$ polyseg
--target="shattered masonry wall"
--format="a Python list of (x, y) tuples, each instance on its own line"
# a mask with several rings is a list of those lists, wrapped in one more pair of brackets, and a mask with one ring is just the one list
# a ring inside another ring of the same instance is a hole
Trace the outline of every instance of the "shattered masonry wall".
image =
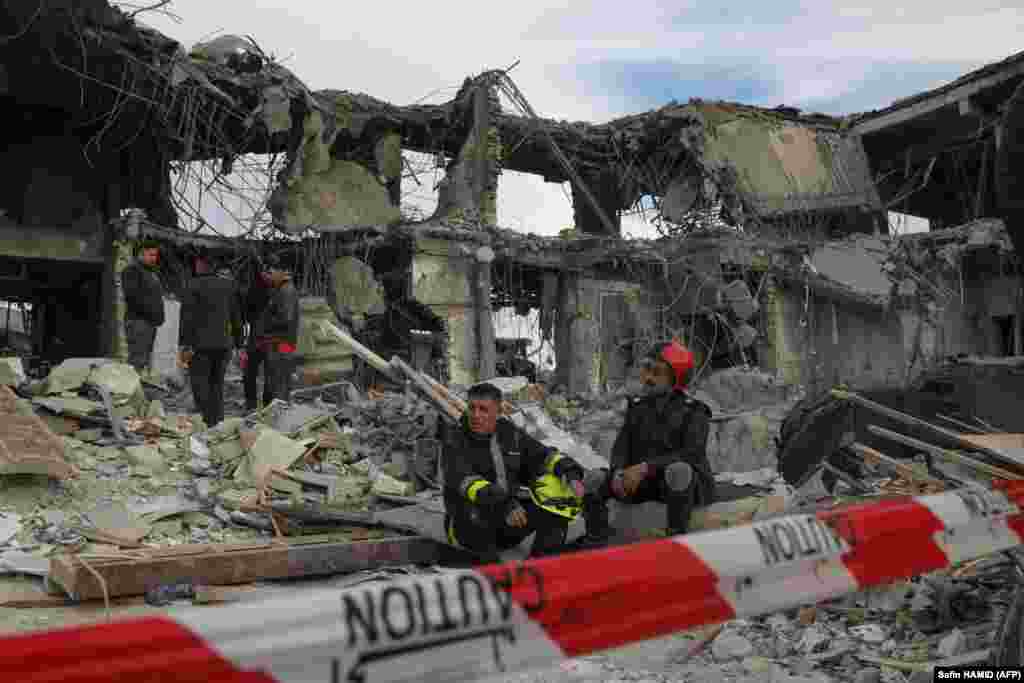
[[(285, 228), (291, 232), (298, 232), (312, 225), (325, 230), (365, 226), (379, 226), (393, 224), (401, 218), (397, 204), (393, 203), (387, 187), (368, 170), (358, 163), (332, 158), (330, 150), (338, 131), (351, 125), (351, 115), (340, 100), (336, 105), (338, 121), (337, 129), (331, 132), (325, 129), (323, 118), (319, 112), (310, 112), (304, 121), (303, 142), (294, 164), (281, 186), (276, 190), (273, 205)], [(385, 139), (375, 152), (386, 168), (382, 172), (385, 182), (392, 179), (386, 174), (393, 173), (393, 142)]]
[(502, 143), (498, 127), (492, 123), (501, 112), (501, 104), (494, 89), (476, 91), (473, 96), (474, 124), (460, 150), (457, 158), (450, 163), (439, 191), (438, 204), (434, 217), (450, 223), (458, 224), (466, 222), (492, 226), (497, 225), (497, 189), (501, 171)]
[(759, 342), (759, 348), (762, 367), (774, 373), (779, 380), (788, 385), (796, 385), (801, 383), (802, 377), (801, 368), (803, 360), (800, 352), (802, 331), (799, 312), (800, 301), (791, 294), (787, 296), (785, 290), (779, 285), (774, 277), (769, 276), (769, 280), (763, 289), (761, 305), (764, 330)]
[(411, 272), (411, 296), (421, 303), (430, 307), (436, 314), (447, 322), (449, 334), (449, 367), (450, 383), (458, 385), (470, 385), (478, 380), (476, 344), (476, 315), (472, 286), (475, 269), (475, 260), (472, 252), (464, 254), (462, 244), (436, 239), (417, 239)]
[(870, 168), (860, 140), (790, 122), (763, 112), (755, 112), (719, 103), (702, 103), (697, 106), (705, 121), (705, 152), (707, 160), (718, 166), (732, 166), (736, 171), (741, 187), (759, 210), (770, 213), (823, 205), (836, 206), (866, 204), (879, 207), (880, 201), (871, 179)]
[(622, 281), (594, 279), (562, 272), (559, 293), (559, 323), (555, 337), (557, 368), (557, 383), (565, 386), (571, 395), (602, 391), (629, 380), (629, 358), (620, 349), (638, 337), (648, 335), (658, 328), (661, 300), (639, 284)]
[(303, 297), (300, 302), (301, 307), (300, 328), (298, 344), (298, 353), (301, 360), (301, 373), (304, 384), (311, 385), (338, 381), (350, 375), (354, 368), (353, 353), (350, 348), (322, 330), (320, 323), (325, 322), (336, 323), (334, 312), (324, 298), (314, 297)]
[(882, 386), (896, 386), (905, 380), (906, 365), (903, 328), (899, 316), (893, 312), (854, 307), (821, 299), (812, 302), (809, 322), (811, 339), (810, 358), (807, 366), (810, 376), (805, 379), (808, 385), (821, 389), (840, 383), (849, 384), (853, 389)]

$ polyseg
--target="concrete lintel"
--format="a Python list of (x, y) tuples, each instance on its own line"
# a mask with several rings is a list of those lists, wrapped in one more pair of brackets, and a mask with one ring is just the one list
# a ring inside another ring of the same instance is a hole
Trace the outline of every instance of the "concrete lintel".
[(867, 135), (908, 121), (943, 108), (966, 100), (984, 90), (995, 87), (1011, 79), (1024, 75), (1024, 60), (1009, 66), (1001, 72), (966, 83), (951, 90), (899, 108), (893, 111), (863, 120), (852, 127), (851, 133), (858, 135)]
[(102, 231), (96, 231), (93, 236), (62, 229), (58, 227), (24, 226), (5, 220), (0, 220), (0, 256), (16, 258), (67, 261), (101, 264), (105, 262), (104, 246), (105, 236)]

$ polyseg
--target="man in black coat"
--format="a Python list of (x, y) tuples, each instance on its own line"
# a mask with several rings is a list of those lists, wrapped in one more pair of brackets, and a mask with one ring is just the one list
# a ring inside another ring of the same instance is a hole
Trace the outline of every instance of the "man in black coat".
[(268, 303), (257, 323), (257, 332), (255, 336), (255, 348), (266, 354), (265, 369), (269, 383), (270, 393), (264, 392), (264, 403), (270, 403), (274, 398), (290, 401), (292, 374), (295, 368), (300, 320), (300, 305), (298, 293), (289, 274), (276, 259), (268, 259), (266, 276), (271, 289)]
[(224, 416), (224, 378), (233, 349), (241, 346), (242, 326), (241, 301), (236, 283), (230, 276), (215, 273), (210, 257), (203, 252), (194, 257), (195, 276), (186, 289), (182, 298), (180, 341), (184, 364), (189, 366), (191, 385), (196, 405), (208, 427), (213, 427), (222, 421)]
[(694, 365), (692, 353), (676, 341), (656, 345), (648, 355), (641, 369), (641, 378), (645, 388), (645, 396), (630, 399), (624, 424), (613, 445), (610, 469), (589, 470), (585, 482), (586, 494), (583, 508), (587, 526), (583, 546), (599, 547), (607, 542), (611, 534), (606, 503), (611, 497), (629, 505), (657, 500), (666, 504), (668, 534), (673, 535), (686, 533), (692, 508), (713, 503), (714, 479), (706, 452), (711, 413), (707, 405), (689, 396), (685, 390), (687, 375)]
[(493, 384), (483, 383), (470, 388), (468, 399), (468, 409), (459, 426), (447, 436), (442, 457), (444, 483), (445, 525), (449, 540), (478, 554), (489, 562), (499, 561), (498, 552), (516, 546), (532, 533), (536, 533), (530, 555), (537, 557), (555, 553), (564, 547), (570, 518), (540, 506), (535, 500), (519, 500), (516, 495), (521, 485), (529, 485), (548, 473), (561, 478), (579, 499), (583, 494), (583, 469), (573, 460), (545, 446), (521, 431), (508, 420), (498, 420), (502, 393)]
[(124, 324), (127, 343), (128, 361), (141, 375), (145, 375), (149, 369), (157, 330), (165, 322), (164, 289), (159, 276), (159, 264), (160, 258), (159, 243), (148, 240), (141, 244), (138, 258), (122, 270), (121, 281), (126, 306)]
[(269, 303), (272, 290), (268, 272), (263, 262), (248, 289), (245, 301), (245, 315), (248, 327), (247, 343), (243, 358), (243, 381), (247, 413), (254, 411), (260, 406), (259, 369), (264, 368), (263, 403), (268, 403), (273, 393), (270, 373), (266, 371), (266, 352), (257, 347), (257, 341), (262, 335), (262, 317)]

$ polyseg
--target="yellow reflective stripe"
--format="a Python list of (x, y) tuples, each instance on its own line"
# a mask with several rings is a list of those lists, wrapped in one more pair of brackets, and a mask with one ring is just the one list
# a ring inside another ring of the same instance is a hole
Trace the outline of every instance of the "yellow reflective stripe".
[(546, 471), (553, 474), (555, 465), (562, 459), (565, 457), (557, 451), (548, 456), (545, 462), (545, 467)]
[(461, 547), (455, 535), (454, 528), (454, 519), (451, 519), (447, 527), (447, 536), (450, 544), (456, 547)]
[(480, 491), (484, 488), (490, 485), (489, 481), (482, 479), (478, 479), (468, 486), (466, 490), (466, 495), (470, 502), (476, 502), (476, 499)]

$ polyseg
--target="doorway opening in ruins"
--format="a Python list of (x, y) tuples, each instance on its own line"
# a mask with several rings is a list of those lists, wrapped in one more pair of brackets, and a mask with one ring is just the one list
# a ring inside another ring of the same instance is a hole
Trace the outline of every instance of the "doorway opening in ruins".
[(1013, 356), (1018, 345), (1017, 340), (1018, 325), (1017, 324), (1017, 316), (1013, 315), (1008, 315), (1004, 316), (993, 316), (992, 320), (995, 328), (996, 348), (996, 355), (1003, 357)]

